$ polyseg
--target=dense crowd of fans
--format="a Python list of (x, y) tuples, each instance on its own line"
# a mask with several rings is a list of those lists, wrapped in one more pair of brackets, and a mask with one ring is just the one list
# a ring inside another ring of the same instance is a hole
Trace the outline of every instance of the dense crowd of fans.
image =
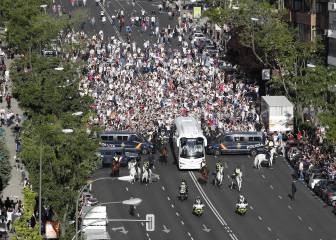
[[(98, 124), (106, 130), (130, 130), (144, 133), (156, 130), (161, 126), (169, 127), (178, 115), (192, 115), (201, 120), (206, 133), (216, 129), (230, 131), (255, 131), (257, 122), (259, 121), (254, 100), (250, 101), (247, 93), (258, 95), (258, 86), (237, 80), (234, 75), (226, 73), (221, 67), (221, 63), (218, 57), (199, 50), (194, 44), (189, 42), (187, 36), (192, 35), (196, 29), (196, 25), (191, 19), (182, 17), (175, 28), (163, 28), (157, 42), (151, 44), (148, 40), (141, 47), (135, 42), (126, 43), (114, 38), (105, 39), (102, 30), (96, 35), (89, 37), (82, 33), (69, 32), (65, 37), (64, 41), (75, 42), (85, 39), (87, 43), (86, 52), (75, 52), (67, 57), (75, 60), (80, 56), (87, 62), (79, 89), (81, 96), (88, 95), (95, 99), (95, 103), (91, 106), (97, 114), (88, 121), (90, 125)], [(177, 44), (181, 39), (181, 45)]]

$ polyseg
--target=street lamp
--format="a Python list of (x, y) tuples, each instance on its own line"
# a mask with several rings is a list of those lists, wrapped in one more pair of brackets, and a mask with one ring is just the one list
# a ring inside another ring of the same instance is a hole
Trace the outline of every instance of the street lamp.
[(79, 219), (78, 212), (78, 207), (80, 198), (85, 189), (91, 184), (98, 181), (103, 180), (114, 180), (127, 181), (131, 182), (133, 179), (133, 177), (131, 176), (123, 176), (121, 177), (113, 177), (115, 178), (108, 177), (98, 178), (91, 181), (82, 187), (79, 192), (78, 195), (76, 202), (76, 206), (75, 223), (75, 230), (76, 232), (74, 238), (77, 240), (78, 238), (78, 231), (79, 233), (78, 226), (78, 217)]
[(46, 13), (47, 4), (44, 4), (39, 6), (44, 9), (45, 15)]

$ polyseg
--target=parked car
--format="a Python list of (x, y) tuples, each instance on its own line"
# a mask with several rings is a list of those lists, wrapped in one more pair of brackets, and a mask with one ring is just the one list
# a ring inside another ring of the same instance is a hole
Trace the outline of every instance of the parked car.
[(327, 175), (323, 173), (319, 172), (317, 173), (312, 173), (309, 179), (309, 181), (308, 185), (310, 189), (314, 189), (315, 185), (320, 181), (324, 179), (327, 179)]
[(309, 183), (310, 176), (313, 174), (317, 174), (322, 172), (323, 170), (322, 168), (315, 166), (313, 166), (313, 167), (304, 172), (304, 179), (306, 183)]
[(327, 186), (326, 188), (322, 193), (322, 199), (329, 205), (335, 206), (336, 204), (336, 183), (335, 183)]

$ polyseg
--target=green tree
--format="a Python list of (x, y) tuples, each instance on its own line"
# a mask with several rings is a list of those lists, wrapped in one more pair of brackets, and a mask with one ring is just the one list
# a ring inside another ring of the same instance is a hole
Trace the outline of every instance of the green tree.
[(8, 151), (3, 141), (1, 139), (0, 144), (0, 176), (1, 182), (0, 191), (2, 186), (3, 189), (8, 183), (10, 176), (11, 171), (11, 167), (9, 159)]
[(68, 222), (74, 215), (76, 194), (82, 185), (86, 183), (87, 178), (97, 166), (98, 162), (96, 151), (98, 146), (96, 142), (90, 139), (84, 128), (76, 128), (72, 134), (65, 134), (61, 132), (65, 123), (51, 115), (48, 120), (39, 125), (36, 119), (25, 122), (23, 137), (22, 135), (24, 148), (20, 154), (30, 174), (30, 179), (34, 187), (33, 191), (38, 191), (39, 181), (39, 154), (41, 147), (43, 152), (42, 156), (42, 193), (43, 201), (46, 206), (51, 206), (55, 213), (55, 220), (60, 221), (63, 235), (69, 227)]

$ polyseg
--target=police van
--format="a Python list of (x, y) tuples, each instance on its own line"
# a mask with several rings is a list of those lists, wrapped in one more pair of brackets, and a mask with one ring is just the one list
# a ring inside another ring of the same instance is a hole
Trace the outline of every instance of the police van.
[(135, 150), (143, 154), (147, 154), (153, 152), (154, 149), (153, 144), (148, 141), (142, 136), (139, 134), (133, 132), (119, 131), (107, 131), (99, 134), (100, 142), (100, 146), (111, 150), (118, 151), (135, 151)]
[(264, 146), (264, 138), (262, 132), (231, 132), (219, 136), (212, 141), (208, 146), (207, 151), (208, 154), (217, 156), (223, 154), (250, 154), (252, 150), (262, 146)]

